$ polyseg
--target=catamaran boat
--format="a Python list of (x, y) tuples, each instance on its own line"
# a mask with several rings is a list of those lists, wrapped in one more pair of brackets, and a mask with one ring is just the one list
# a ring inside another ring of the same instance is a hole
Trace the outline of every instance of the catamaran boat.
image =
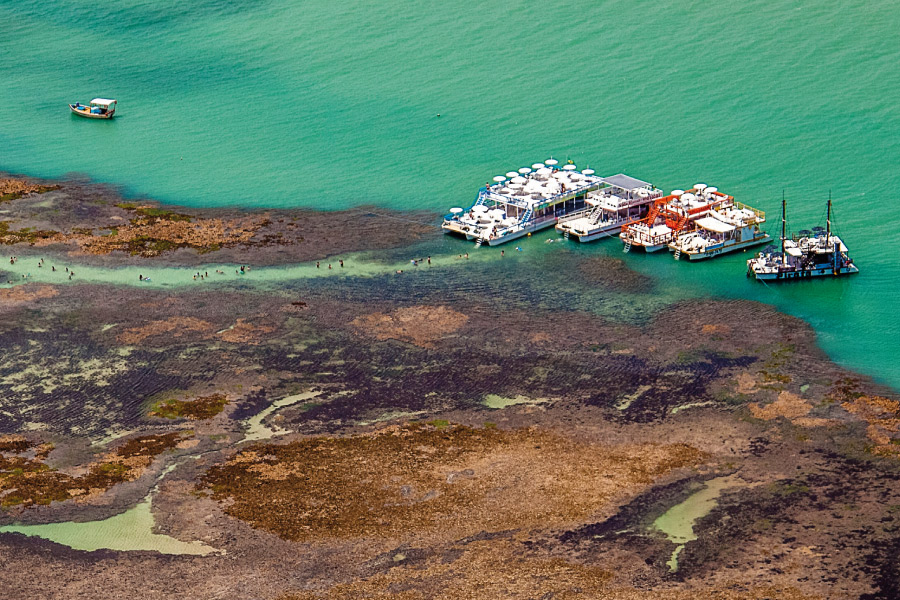
[(117, 104), (115, 99), (96, 98), (91, 101), (89, 105), (84, 105), (80, 103), (69, 104), (70, 110), (75, 114), (82, 117), (96, 119), (110, 119), (115, 115)]
[(829, 196), (827, 208), (826, 228), (817, 227), (810, 231), (801, 231), (788, 238), (786, 234), (786, 204), (784, 198), (782, 204), (782, 221), (781, 252), (776, 252), (774, 246), (765, 249), (755, 258), (748, 260), (748, 275), (762, 281), (781, 281), (826, 276), (837, 276), (856, 273), (860, 271), (848, 256), (848, 249), (840, 238), (832, 233), (831, 224), (831, 200)]
[(507, 242), (554, 225), (559, 218), (585, 208), (586, 197), (603, 186), (603, 181), (591, 168), (578, 172), (576, 165), (570, 163), (558, 168), (558, 160), (552, 159), (494, 177), (494, 183), (481, 188), (473, 205), (466, 209), (457, 207), (450, 209), (450, 213), (444, 217), (442, 227), (445, 232), (464, 236), (469, 240), (475, 240), (477, 247), (484, 243), (493, 246)]
[(625, 252), (630, 251), (633, 246), (643, 247), (646, 252), (654, 252), (666, 247), (681, 234), (695, 230), (697, 220), (707, 216), (713, 209), (733, 202), (733, 198), (721, 192), (717, 188), (700, 183), (687, 192), (683, 190), (674, 190), (670, 195), (660, 198), (654, 202), (645, 218), (623, 227), (620, 237), (625, 244)]
[(683, 255), (687, 255), (690, 260), (700, 260), (760, 244), (770, 241), (770, 237), (760, 230), (760, 224), (765, 222), (765, 213), (738, 202), (722, 204), (711, 210), (708, 216), (696, 219), (694, 231), (680, 234), (668, 246), (677, 261)]
[(602, 178), (602, 185), (599, 189), (589, 192), (585, 199), (586, 208), (560, 218), (555, 228), (567, 238), (573, 238), (580, 242), (588, 242), (605, 237), (609, 237), (620, 231), (622, 227), (645, 217), (654, 201), (663, 196), (663, 192), (651, 184), (620, 173), (614, 176)]

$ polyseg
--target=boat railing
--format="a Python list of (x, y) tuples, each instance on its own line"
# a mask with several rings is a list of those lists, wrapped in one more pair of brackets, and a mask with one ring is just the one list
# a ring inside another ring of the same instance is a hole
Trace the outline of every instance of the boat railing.
[(526, 209), (529, 208), (535, 208), (540, 205), (547, 204), (553, 204), (578, 197), (600, 188), (602, 182), (593, 182), (593, 183), (557, 194), (540, 200), (534, 200), (530, 201), (500, 194), (496, 192), (484, 187), (479, 190), (479, 196), (498, 204), (507, 204)]
[(670, 232), (662, 234), (652, 234), (649, 232), (631, 227), (627, 227), (626, 231), (626, 236), (630, 237), (633, 241), (643, 245), (651, 246), (669, 243), (673, 238), (673, 232)]
[(744, 210), (750, 211), (756, 215), (758, 221), (765, 221), (765, 212), (739, 202), (734, 202), (734, 206), (739, 209)]
[(561, 224), (579, 219), (585, 217), (589, 217), (596, 208), (597, 207), (589, 207), (569, 214), (565, 216), (560, 217), (558, 222)]

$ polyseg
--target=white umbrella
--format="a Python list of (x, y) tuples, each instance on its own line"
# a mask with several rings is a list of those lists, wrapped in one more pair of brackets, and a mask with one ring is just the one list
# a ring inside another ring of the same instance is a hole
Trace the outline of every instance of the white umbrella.
[(523, 174), (527, 174), (531, 172), (531, 169), (527, 167), (523, 167), (518, 170), (519, 173)]
[(590, 169), (586, 169), (582, 171), (582, 174), (589, 176), (594, 175), (595, 171), (596, 170)]
[(563, 169), (569, 171), (574, 170), (577, 168), (576, 165), (572, 164), (567, 164), (563, 166)]
[(671, 195), (676, 196), (680, 196), (684, 194), (685, 193), (684, 190), (676, 189), (671, 192)]
[(547, 165), (554, 165), (558, 164), (558, 161), (555, 159), (549, 158), (551, 159), (546, 160), (545, 163)]
[(694, 189), (695, 189), (701, 192), (708, 187), (706, 184), (702, 183), (699, 183), (695, 184)]
[(519, 185), (526, 183), (527, 179), (518, 175), (511, 180), (513, 184), (521, 184)]
[(482, 205), (476, 205), (472, 207), (472, 211), (475, 212), (482, 213), (487, 211), (488, 209), (486, 206)]
[(506, 173), (506, 177), (509, 178), (513, 178), (518, 176), (518, 172), (514, 171), (511, 171)]
[(450, 209), (450, 213), (453, 214), (459, 214), (465, 211), (463, 209), (459, 207), (454, 207)]
[(717, 192), (718, 191), (717, 187), (710, 186), (705, 189), (706, 194), (713, 194)]
[(685, 193), (681, 195), (680, 199), (684, 202), (689, 202), (697, 199), (696, 195), (695, 195), (691, 193)]
[(496, 176), (492, 179), (496, 182), (502, 182), (506, 180), (506, 177), (501, 175), (497, 175), (499, 176)]
[(533, 163), (531, 167), (532, 169), (537, 170), (543, 168), (545, 165), (542, 163)]

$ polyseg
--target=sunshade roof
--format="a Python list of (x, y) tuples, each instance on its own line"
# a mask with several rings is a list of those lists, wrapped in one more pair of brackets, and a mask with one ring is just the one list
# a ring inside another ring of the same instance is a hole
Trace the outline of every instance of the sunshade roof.
[(650, 186), (650, 184), (632, 177), (620, 173), (612, 176), (603, 178), (603, 182), (616, 187), (630, 191), (636, 189)]
[(704, 217), (696, 221), (697, 225), (702, 228), (719, 233), (725, 233), (733, 231), (735, 227), (712, 217)]

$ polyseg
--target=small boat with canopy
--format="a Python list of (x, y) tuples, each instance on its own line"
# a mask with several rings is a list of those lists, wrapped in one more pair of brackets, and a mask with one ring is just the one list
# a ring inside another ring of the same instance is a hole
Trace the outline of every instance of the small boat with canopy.
[(98, 98), (91, 100), (89, 105), (85, 105), (81, 103), (69, 104), (70, 110), (75, 114), (82, 117), (94, 119), (111, 119), (115, 114), (118, 101), (114, 99)]

